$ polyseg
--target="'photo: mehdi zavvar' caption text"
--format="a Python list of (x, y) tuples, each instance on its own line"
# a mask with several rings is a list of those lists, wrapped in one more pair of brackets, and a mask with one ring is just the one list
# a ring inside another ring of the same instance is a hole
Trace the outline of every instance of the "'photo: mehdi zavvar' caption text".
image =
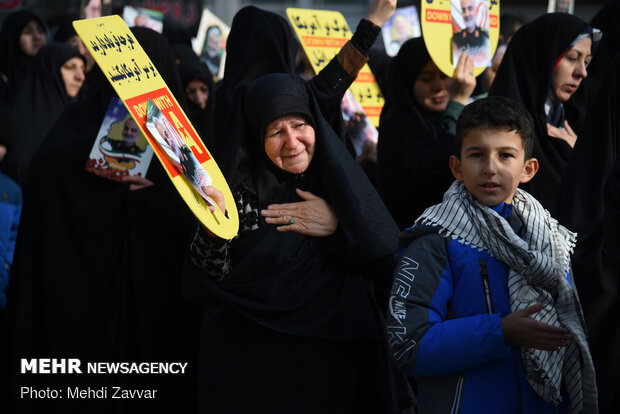
[[(35, 359), (21, 359), (21, 374), (75, 374), (124, 375), (150, 375), (185, 374), (188, 363), (184, 362), (87, 362), (84, 370), (80, 359), (33, 358)], [(61, 389), (45, 388), (39, 389), (24, 385), (20, 389), (20, 398), (63, 399), (110, 399), (152, 399), (157, 397), (157, 389), (129, 389), (115, 386), (94, 388), (88, 387), (68, 387)]]

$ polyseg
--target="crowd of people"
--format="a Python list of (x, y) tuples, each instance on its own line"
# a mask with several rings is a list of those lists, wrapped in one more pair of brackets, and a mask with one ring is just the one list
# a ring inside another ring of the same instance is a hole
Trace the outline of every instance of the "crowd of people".
[[(0, 411), (11, 413), (169, 413), (539, 413), (613, 413), (620, 407), (620, 327), (615, 316), (620, 309), (620, 107), (620, 1), (609, 2), (588, 24), (572, 14), (548, 13), (528, 22), (502, 15), (500, 42), (490, 67), (476, 79), (472, 57), (462, 52), (450, 78), (432, 60), (423, 38), (407, 39), (393, 59), (373, 45), (396, 8), (396, 0), (374, 0), (352, 36), (320, 74), (308, 79), (299, 45), (286, 18), (250, 5), (235, 14), (227, 41), (224, 77), (218, 82), (192, 49), (189, 35), (177, 27), (164, 27), (164, 35), (139, 26), (131, 29), (223, 172), (237, 205), (227, 206), (218, 188), (202, 188), (222, 212), (237, 210), (240, 230), (232, 240), (223, 240), (197, 222), (159, 163), (153, 160), (145, 176), (125, 176), (118, 182), (91, 173), (84, 168), (115, 91), (67, 20), (51, 31), (43, 19), (27, 9), (9, 14), (0, 30), (0, 292), (0, 375), (10, 386), (0, 389)], [(385, 96), (377, 141), (356, 157), (340, 111), (343, 97), (365, 63), (369, 63)], [(24, 362), (39, 358), (74, 359), (87, 362), (183, 362), (188, 368), (180, 375), (109, 374), (45, 375), (24, 371)], [(111, 398), (115, 386), (127, 390), (157, 390), (156, 398)], [(88, 398), (68, 398), (74, 389), (83, 390)], [(49, 390), (61, 390), (60, 398), (50, 398)]]

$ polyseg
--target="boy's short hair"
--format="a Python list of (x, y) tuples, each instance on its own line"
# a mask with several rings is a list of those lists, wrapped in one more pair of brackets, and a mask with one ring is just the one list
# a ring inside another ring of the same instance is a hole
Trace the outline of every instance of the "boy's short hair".
[(497, 130), (514, 131), (520, 136), (523, 144), (525, 156), (525, 160), (529, 159), (532, 155), (534, 139), (534, 129), (532, 116), (521, 104), (509, 98), (498, 96), (492, 96), (477, 100), (467, 105), (463, 110), (457, 121), (456, 128), (456, 138), (455, 143), (456, 155), (460, 160), (463, 138), (470, 130), (480, 127)]

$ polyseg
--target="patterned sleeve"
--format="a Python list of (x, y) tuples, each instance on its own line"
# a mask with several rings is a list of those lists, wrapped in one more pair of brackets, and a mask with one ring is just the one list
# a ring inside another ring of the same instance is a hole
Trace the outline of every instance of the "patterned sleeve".
[(257, 203), (251, 193), (242, 190), (237, 193), (235, 198), (239, 215), (240, 228), (238, 234), (231, 240), (225, 240), (215, 237), (208, 236), (205, 230), (202, 226), (198, 227), (189, 250), (189, 257), (193, 264), (203, 271), (208, 276), (217, 281), (221, 281), (229, 274), (232, 267), (232, 262), (230, 252), (231, 245), (238, 236), (248, 231), (252, 231), (258, 228), (258, 214)]

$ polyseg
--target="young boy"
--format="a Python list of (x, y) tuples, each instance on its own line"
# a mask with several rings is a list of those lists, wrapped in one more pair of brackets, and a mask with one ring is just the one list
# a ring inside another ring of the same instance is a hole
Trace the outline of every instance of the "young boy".
[(515, 413), (598, 412), (594, 371), (584, 331), (584, 323), (579, 301), (569, 282), (570, 254), (575, 242), (575, 235), (559, 225), (535, 199), (516, 186), (533, 178), (538, 169), (538, 161), (531, 157), (533, 142), (533, 124), (529, 113), (520, 105), (506, 98), (488, 97), (466, 106), (457, 122), (456, 155), (450, 158), (450, 166), (456, 180), (444, 196), (444, 202), (427, 209), (412, 228), (401, 233), (401, 257), (396, 269), (388, 313), (388, 337), (394, 362), (405, 372), (417, 378), (419, 413)]

